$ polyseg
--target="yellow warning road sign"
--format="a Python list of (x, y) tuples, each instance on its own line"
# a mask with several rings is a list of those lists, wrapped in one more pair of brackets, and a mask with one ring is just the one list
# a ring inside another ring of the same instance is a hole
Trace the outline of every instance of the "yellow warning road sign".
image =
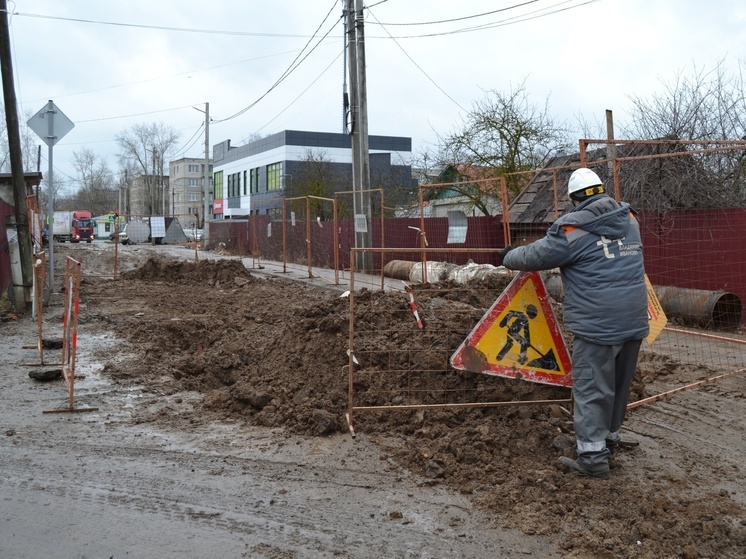
[(572, 386), (570, 357), (556, 318), (549, 302), (549, 297), (540, 275), (536, 272), (523, 272), (516, 276), (475, 327), (451, 358), (451, 364), (454, 368), (541, 383), (565, 386)]

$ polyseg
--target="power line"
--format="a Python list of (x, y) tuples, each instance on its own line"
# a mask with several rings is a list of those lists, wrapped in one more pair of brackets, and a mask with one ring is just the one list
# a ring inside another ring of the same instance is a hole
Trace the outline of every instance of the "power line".
[(203, 129), (206, 123), (202, 122), (195, 132), (191, 138), (183, 143), (188, 144), (183, 149), (173, 155), (172, 157), (177, 158), (181, 157), (183, 155), (196, 144), (197, 141), (201, 139), (200, 133)]
[[(340, 52), (322, 72), (297, 96), (281, 111), (270, 120), (261, 127), (257, 129), (254, 133), (258, 133), (265, 128), (280, 116), (292, 106), (297, 101), (332, 67), (332, 65), (342, 56), (343, 52)], [(249, 138), (244, 138), (244, 142)]]
[[(389, 35), (389, 38), (396, 39), (407, 39), (428, 38), (480, 31), (502, 27), (541, 18), (558, 13), (574, 9), (597, 2), (602, 0), (588, 0), (579, 4), (562, 8), (558, 7), (576, 0), (566, 0), (557, 4), (521, 15), (478, 26), (433, 33), (410, 35), (401, 35), (393, 36)], [(373, 36), (370, 38), (387, 38)]]
[(567, 6), (563, 8), (558, 7), (570, 3), (577, 0), (565, 0), (552, 6), (532, 11), (520, 16), (516, 16), (504, 20), (470, 28), (466, 28), (463, 32), (484, 30), (533, 20), (582, 7), (586, 5), (600, 1), (601, 0), (589, 0), (571, 6)]
[[(404, 50), (395, 39), (408, 38), (422, 38), (477, 31), (531, 20), (599, 1), (600, 0), (589, 0), (581, 4), (555, 10), (551, 9), (573, 1), (566, 0), (557, 4), (518, 16), (480, 26), (428, 34), (408, 36), (395, 36), (385, 29), (388, 38), (394, 41), (415, 66), (445, 95), (450, 98)], [(18, 12), (13, 11), (11, 15), (94, 24), (110, 25), (134, 28), (217, 34), (275, 37), (301, 37), (305, 35), (240, 32), (159, 26), (90, 20), (79, 18), (68, 18)], [(224, 119), (215, 120), (216, 123), (224, 122), (240, 116), (252, 108), (281, 83), (318, 47), (321, 41), (299, 61), (297, 60), (316, 36), (320, 28), (329, 17), (334, 8), (333, 6), (315, 32), (287, 69), (265, 93), (245, 108)], [(276, 55), (268, 55), (231, 63), (174, 74), (174, 75), (109, 86), (102, 88), (74, 93), (58, 95), (57, 98), (93, 92), (169, 78), (261, 59)], [(382, 23), (376, 19), (376, 24), (380, 26), (403, 26), (439, 24), (477, 18), (513, 9), (537, 2), (538, 0), (529, 1), (493, 11), (437, 21), (412, 23)], [(111, 120), (154, 114), (182, 109), (187, 107), (176, 107), (147, 112), (94, 119), (82, 120), (81, 123)], [(384, 0), (367, 8), (371, 14), (370, 7), (379, 5), (388, 0)], [(330, 29), (322, 38), (322, 40), (328, 37), (333, 29)], [(539, 13), (546, 10), (553, 10), (546, 13)], [(293, 51), (286, 51), (277, 55), (284, 54)], [(458, 103), (451, 98), (459, 107)]]
[[(92, 20), (80, 18), (71, 18), (21, 12), (8, 12), (9, 16), (15, 16), (64, 21), (97, 25), (101, 25), (177, 32), (234, 36), (264, 37), (271, 38), (305, 38), (309, 35), (303, 34), (272, 33), (221, 30), (192, 28), (186, 28), (96, 20)], [(521, 7), (540, 1), (541, 0), (527, 0), (526, 2), (493, 11), (436, 21), (403, 23), (389, 22), (377, 23), (378, 25), (397, 26), (419, 26), (449, 23), (483, 17)], [(469, 28), (439, 33), (409, 36), (398, 36), (395, 38), (420, 38), (474, 31), (495, 26), (502, 26), (507, 20), (474, 28)], [(518, 23), (571, 9), (595, 2), (600, 0), (590, 0), (586, 2), (559, 10), (552, 11), (538, 16), (518, 20), (512, 23)], [(366, 8), (377, 6), (389, 0), (382, 0)], [(548, 7), (537, 11), (547, 10), (553, 7)], [(568, 0), (560, 5), (574, 0)]]
[[(44, 19), (99, 25), (167, 31), (234, 36), (266, 37), (279, 38), (300, 38), (307, 37), (307, 35), (297, 34), (270, 33), (258, 32), (247, 32), (220, 30), (214, 30), (194, 28), (185, 28), (116, 22), (75, 18), (18, 12), (7, 12), (10, 16), (15, 16)], [(6, 11), (0, 10), (0, 13), (6, 13)]]
[(318, 32), (327, 20), (337, 4), (336, 0), (334, 4), (325, 17), (312, 36), (295, 59), (291, 63), (288, 67), (268, 90), (249, 105), (230, 116), (226, 118), (213, 121), (219, 123), (231, 120), (243, 114), (252, 108), (257, 104), (272, 91), (305, 61), (310, 54), (315, 51), (324, 39), (330, 34), (334, 27), (331, 27), (319, 40), (303, 58), (299, 59), (307, 47), (316, 36)]
[[(104, 91), (121, 87), (136, 85), (193, 74), (205, 71), (213, 70), (246, 63), (297, 52), (297, 48), (293, 50), (286, 51), (223, 64), (181, 72), (173, 74), (125, 83), (106, 86), (94, 89), (56, 95), (55, 99)], [(37, 99), (26, 101), (29, 103), (43, 100), (41, 99)], [(47, 97), (42, 98), (47, 100)]]
[[(463, 107), (436, 83), (403, 48), (396, 39), (413, 38), (423, 38), (478, 31), (527, 21), (588, 5), (600, 0), (590, 0), (570, 6), (565, 6), (576, 0), (565, 0), (522, 15), (507, 18), (477, 26), (473, 26), (436, 33), (405, 36), (393, 36), (383, 25), (427, 25), (454, 22), (484, 17), (537, 2), (539, 0), (531, 0), (499, 10), (440, 21), (413, 23), (396, 23), (384, 24), (376, 20), (376, 24), (381, 26), (388, 35), (383, 37), (394, 41), (404, 54), (427, 79), (458, 107), (464, 111)], [(78, 22), (89, 24), (115, 25), (123, 27), (199, 33), (269, 37), (307, 37), (307, 35), (244, 32), (238, 33), (227, 31), (116, 23), (30, 14), (14, 12), (12, 15)], [(334, 5), (308, 41), (288, 67), (268, 90), (251, 104), (227, 118), (213, 121), (219, 123), (236, 118), (255, 106), (294, 72), (331, 34), (334, 27), (329, 29), (307, 53), (308, 46), (316, 39), (321, 28), (326, 23), (334, 9)], [(191, 104), (184, 106), (132, 114), (83, 120), (79, 123), (87, 123), (149, 115), (191, 108)], [(282, 114), (316, 83), (329, 68), (328, 66), (308, 87), (285, 108), (263, 126), (267, 126)], [(264, 57), (259, 57), (244, 61), (216, 66), (207, 69), (219, 68)], [(379, 5), (389, 0), (382, 0), (367, 8), (373, 17), (370, 7)], [(176, 75), (183, 75), (191, 72), (184, 72)], [(104, 89), (119, 87), (115, 85)], [(92, 141), (86, 143), (105, 143)]]
[(77, 122), (81, 123), (96, 122), (102, 121), (111, 120), (141, 116), (174, 111), (192, 107), (196, 103), (192, 103), (194, 104), (177, 107), (165, 109), (156, 110), (147, 112), (124, 115), (105, 117), (95, 119), (81, 120)]
[[(376, 24), (383, 26), (419, 26), (440, 24), (445, 23), (449, 23), (482, 17), (510, 10), (534, 3), (540, 0), (529, 0), (523, 3), (492, 11), (466, 16), (437, 21), (421, 22), (404, 23), (386, 22), (382, 23), (377, 21)], [(369, 6), (368, 8), (369, 12), (373, 6)]]
[[(378, 23), (384, 31), (386, 31), (389, 36), (404, 54), (427, 79), (442, 93), (457, 106), (462, 110), (466, 112), (466, 110), (429, 76), (424, 70), (406, 51), (401, 45), (388, 31), (379, 21)], [(372, 17), (378, 21), (376, 17), (368, 7), (368, 12)]]

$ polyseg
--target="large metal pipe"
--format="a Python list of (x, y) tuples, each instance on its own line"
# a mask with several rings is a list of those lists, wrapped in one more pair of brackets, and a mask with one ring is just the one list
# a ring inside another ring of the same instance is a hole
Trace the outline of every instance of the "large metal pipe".
[[(669, 318), (677, 318), (688, 324), (721, 330), (735, 330), (741, 325), (743, 314), (743, 304), (739, 297), (735, 294), (723, 291), (713, 291), (683, 288), (672, 286), (652, 286), (664, 311)], [(556, 301), (562, 301), (563, 291), (561, 279), (558, 274), (546, 272), (542, 274), (548, 292)]]
[(667, 316), (676, 317), (703, 327), (721, 330), (732, 330), (738, 328), (742, 322), (743, 306), (741, 300), (737, 295), (723, 291), (711, 291), (664, 286), (654, 286), (654, 290)]

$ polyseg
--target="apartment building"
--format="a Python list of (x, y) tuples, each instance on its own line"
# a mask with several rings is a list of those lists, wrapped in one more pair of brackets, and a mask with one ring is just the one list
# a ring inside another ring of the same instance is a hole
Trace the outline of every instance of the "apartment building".
[[(186, 216), (194, 216), (200, 226), (203, 222), (204, 212), (203, 186), (205, 181), (205, 158), (190, 158), (186, 157), (169, 162), (169, 179), (171, 200), (168, 214), (179, 216), (183, 226), (190, 226)], [(212, 161), (208, 173), (210, 183), (207, 188), (208, 204), (208, 213), (207, 220), (212, 219)]]

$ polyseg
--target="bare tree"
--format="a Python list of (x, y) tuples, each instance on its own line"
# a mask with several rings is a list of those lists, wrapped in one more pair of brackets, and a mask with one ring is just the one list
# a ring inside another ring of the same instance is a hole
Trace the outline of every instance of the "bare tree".
[[(746, 139), (746, 99), (743, 61), (739, 61), (739, 70), (735, 72), (728, 71), (723, 60), (711, 70), (695, 67), (690, 75), (679, 71), (671, 82), (662, 82), (663, 91), (648, 98), (632, 96), (631, 122), (623, 130), (625, 136), (632, 139), (657, 140), (729, 140)], [(662, 144), (646, 152), (687, 151), (690, 155), (644, 164), (625, 165), (625, 199), (637, 202), (638, 207), (659, 210), (742, 206), (746, 200), (746, 151), (741, 149), (707, 153), (699, 153), (708, 145), (690, 146)]]
[[(287, 197), (298, 197), (311, 196), (317, 198), (332, 198), (335, 192), (342, 190), (345, 183), (341, 168), (333, 163), (325, 151), (308, 149), (305, 154), (302, 163), (294, 173), (291, 180), (284, 181)], [(326, 219), (331, 219), (331, 206), (322, 200), (311, 199), (311, 211), (313, 215)], [(345, 201), (340, 201), (341, 211), (345, 206)]]
[[(400, 157), (391, 158), (396, 154), (383, 153), (381, 154), (371, 154), (370, 161), (370, 181), (371, 189), (377, 189), (384, 193), (383, 199), (379, 194), (373, 193), (371, 197), (371, 215), (376, 216), (382, 212), (390, 214), (398, 207), (411, 206), (412, 202), (418, 200), (418, 193), (417, 182), (414, 178), (411, 164), (403, 162)], [(381, 207), (381, 200), (385, 204), (386, 208)]]
[(89, 149), (85, 148), (80, 151), (74, 151), (72, 164), (79, 177), (78, 182), (77, 200), (80, 207), (91, 211), (93, 215), (101, 215), (117, 209), (117, 192), (114, 177), (104, 158), (99, 156)]
[[(38, 153), (38, 147), (41, 141), (31, 129), (26, 124), (31, 115), (27, 113), (20, 123), (20, 130), (21, 148), (24, 170), (28, 172), (33, 172), (40, 168), (40, 157)], [(0, 123), (0, 172), (10, 172), (10, 152), (8, 143), (7, 124), (4, 118)]]
[[(523, 81), (517, 88), (512, 88), (505, 93), (490, 89), (483, 100), (476, 102), (459, 128), (441, 139), (438, 150), (433, 156), (441, 168), (471, 169), (465, 176), (488, 176), (507, 175), (508, 188), (511, 194), (518, 194), (531, 177), (515, 173), (541, 168), (555, 152), (566, 150), (570, 146), (569, 131), (565, 124), (556, 122), (550, 114), (548, 99), (540, 106), (531, 101)], [(494, 196), (494, 185), (490, 193), (475, 184), (452, 188), (460, 195), (467, 197), (478, 207), (486, 207), (484, 196)], [(478, 173), (473, 169), (482, 169)]]
[(132, 192), (133, 201), (137, 200), (140, 206), (132, 211), (150, 215), (160, 213), (164, 211), (167, 198), (164, 175), (166, 163), (176, 148), (179, 135), (175, 129), (162, 123), (138, 124), (117, 134), (116, 139), (120, 149), (120, 162), (123, 168), (136, 168), (140, 176), (142, 188), (142, 192)]
[(724, 61), (720, 61), (712, 70), (694, 67), (693, 73), (688, 75), (679, 70), (671, 82), (662, 82), (663, 92), (648, 98), (632, 96), (631, 123), (623, 129), (627, 137), (640, 139), (667, 138), (699, 140), (730, 139), (741, 138), (746, 132), (746, 100), (744, 90), (743, 62), (739, 62), (739, 72), (731, 73), (725, 67)]

